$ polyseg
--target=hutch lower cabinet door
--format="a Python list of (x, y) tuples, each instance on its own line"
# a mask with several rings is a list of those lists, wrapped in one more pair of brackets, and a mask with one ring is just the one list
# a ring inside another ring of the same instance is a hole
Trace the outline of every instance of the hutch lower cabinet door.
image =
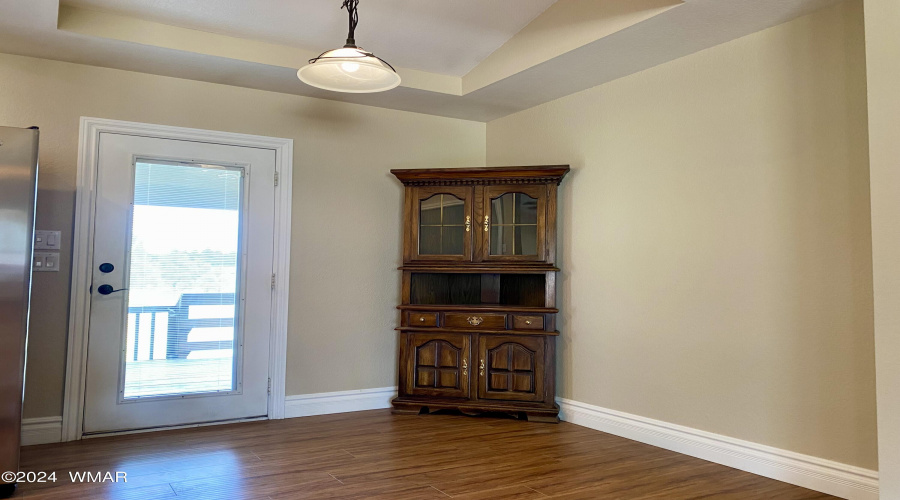
[(479, 398), (518, 401), (543, 401), (545, 397), (544, 391), (545, 381), (545, 337), (539, 337), (480, 335), (479, 340), (479, 363), (478, 368), (479, 377), (478, 394)]
[(453, 398), (469, 398), (469, 373), (471, 361), (471, 337), (466, 334), (457, 334), (445, 333), (440, 335), (411, 333), (402, 335), (407, 338), (406, 392), (411, 395)]

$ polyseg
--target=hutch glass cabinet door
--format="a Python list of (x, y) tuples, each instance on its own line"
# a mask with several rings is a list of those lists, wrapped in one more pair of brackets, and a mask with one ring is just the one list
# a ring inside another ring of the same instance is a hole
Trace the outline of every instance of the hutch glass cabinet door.
[(472, 257), (472, 205), (473, 189), (469, 187), (451, 187), (419, 187), (414, 190), (415, 196), (413, 200), (410, 243), (412, 260), (439, 261), (469, 261)]
[(481, 222), (480, 233), (482, 237), (481, 256), (484, 261), (546, 261), (546, 210), (547, 188), (543, 186), (489, 186), (484, 189), (483, 210), (485, 215)]

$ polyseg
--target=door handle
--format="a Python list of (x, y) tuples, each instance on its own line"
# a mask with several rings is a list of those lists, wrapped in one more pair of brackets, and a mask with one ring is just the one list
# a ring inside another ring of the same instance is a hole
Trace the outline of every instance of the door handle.
[(108, 295), (112, 293), (127, 290), (126, 288), (118, 289), (114, 289), (111, 285), (105, 284), (100, 286), (99, 286), (97, 290), (101, 295)]

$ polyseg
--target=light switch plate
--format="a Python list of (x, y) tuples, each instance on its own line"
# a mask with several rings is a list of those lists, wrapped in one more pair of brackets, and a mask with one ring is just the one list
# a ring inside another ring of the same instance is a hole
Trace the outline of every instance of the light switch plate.
[(39, 230), (35, 230), (34, 235), (35, 240), (34, 243), (34, 250), (60, 250), (60, 245), (61, 231)]
[(33, 252), (33, 272), (59, 272), (59, 252)]

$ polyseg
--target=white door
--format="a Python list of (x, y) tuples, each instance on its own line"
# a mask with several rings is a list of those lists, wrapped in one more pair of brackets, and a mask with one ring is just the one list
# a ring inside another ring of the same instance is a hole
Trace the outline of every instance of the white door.
[(85, 434), (257, 417), (267, 414), (272, 296), (275, 150), (109, 133), (100, 134), (94, 225), (93, 260), (84, 423)]

